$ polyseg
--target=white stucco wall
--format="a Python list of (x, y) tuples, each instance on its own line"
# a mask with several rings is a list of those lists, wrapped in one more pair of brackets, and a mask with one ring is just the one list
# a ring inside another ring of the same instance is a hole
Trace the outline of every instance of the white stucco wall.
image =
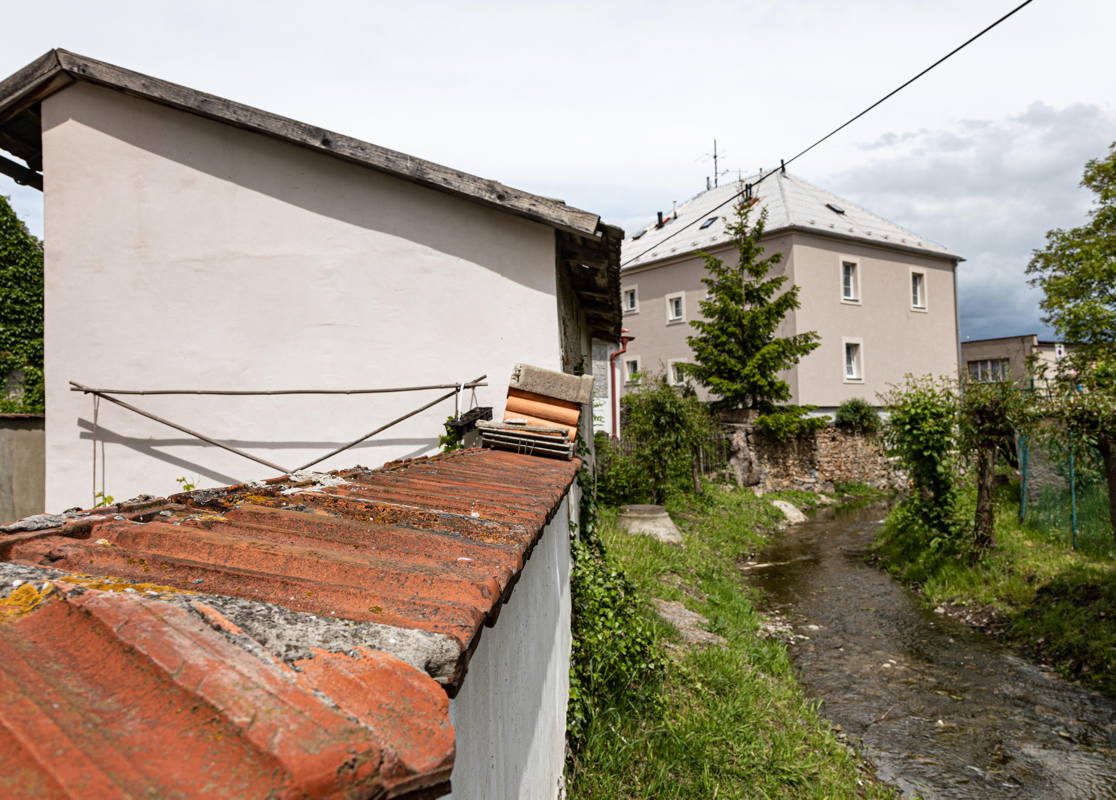
[[(68, 390), (68, 380), (109, 388), (158, 389), (373, 388), (463, 381), (486, 372), (490, 384), (477, 398), (500, 414), (511, 367), (517, 360), (555, 369), (560, 368), (553, 229), (278, 141), (80, 82), (48, 98), (43, 104), (45, 165), (47, 466), (46, 508), (55, 509), (92, 502), (92, 400)], [(436, 397), (436, 391), (416, 394), (245, 398), (182, 396), (136, 397), (133, 404), (293, 468)], [(205, 486), (273, 476), (273, 471), (102, 402), (98, 422), (105, 491), (117, 498), (173, 491), (180, 476)], [(431, 450), (454, 404), (447, 402), (316, 468), (370, 465)]]
[(551, 800), (557, 796), (563, 772), (570, 649), (570, 510), (577, 507), (577, 487), (573, 488), (542, 535), (495, 627), (484, 630), (461, 689), (450, 707), (457, 740), (455, 765), (451, 778), (453, 800)]

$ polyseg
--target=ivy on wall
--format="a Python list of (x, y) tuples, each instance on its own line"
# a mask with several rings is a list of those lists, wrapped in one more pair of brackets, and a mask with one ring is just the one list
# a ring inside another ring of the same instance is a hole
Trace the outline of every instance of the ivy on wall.
[(41, 242), (32, 235), (18, 218), (5, 197), (0, 196), (0, 413), (42, 413), (44, 409), (43, 370), (43, 251)]

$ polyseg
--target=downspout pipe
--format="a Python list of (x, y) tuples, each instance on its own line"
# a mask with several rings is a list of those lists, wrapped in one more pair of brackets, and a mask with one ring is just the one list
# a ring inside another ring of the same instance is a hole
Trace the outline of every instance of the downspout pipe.
[(622, 327), (621, 331), (620, 342), (621, 347), (609, 355), (611, 389), (610, 393), (611, 417), (611, 435), (613, 440), (617, 440), (619, 436), (619, 415), (620, 407), (617, 382), (616, 358), (626, 352), (628, 344), (636, 338), (627, 334), (628, 329)]

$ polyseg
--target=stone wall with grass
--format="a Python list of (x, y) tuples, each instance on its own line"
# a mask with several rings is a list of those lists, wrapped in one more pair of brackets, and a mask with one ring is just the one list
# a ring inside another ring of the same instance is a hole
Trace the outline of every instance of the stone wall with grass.
[(743, 461), (742, 446), (746, 446), (751, 460), (751, 476), (747, 477), (738, 471), (739, 482), (756, 486), (765, 491), (797, 490), (818, 491), (832, 491), (836, 484), (855, 483), (882, 489), (899, 488), (903, 481), (892, 460), (886, 456), (878, 435), (845, 430), (832, 425), (822, 430), (786, 441), (778, 441), (745, 424), (730, 424), (729, 428), (733, 449), (733, 462)]

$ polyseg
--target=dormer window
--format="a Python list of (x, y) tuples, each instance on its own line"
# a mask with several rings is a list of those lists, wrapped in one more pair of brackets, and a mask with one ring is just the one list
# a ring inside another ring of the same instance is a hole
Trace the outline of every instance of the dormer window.
[(719, 217), (717, 216), (712, 216), (707, 219), (700, 225), (699, 229), (703, 230), (709, 227), (714, 224)]

